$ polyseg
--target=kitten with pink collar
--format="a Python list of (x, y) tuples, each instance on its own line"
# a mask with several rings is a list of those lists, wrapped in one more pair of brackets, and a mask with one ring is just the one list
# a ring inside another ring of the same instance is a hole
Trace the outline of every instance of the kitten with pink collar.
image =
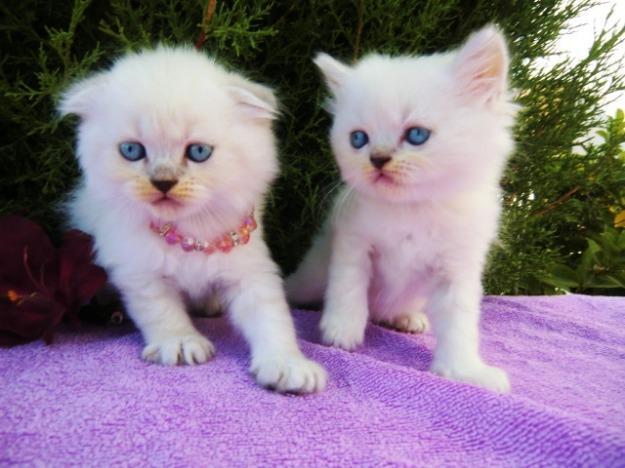
[(109, 69), (74, 84), (61, 96), (60, 113), (79, 115), (77, 154), (83, 177), (67, 205), (71, 225), (93, 235), (97, 262), (108, 271), (110, 279), (121, 293), (128, 312), (144, 337), (143, 359), (167, 365), (205, 363), (216, 352), (211, 342), (196, 330), (187, 313), (187, 307), (215, 308), (215, 293), (228, 310), (235, 326), (241, 331), (251, 348), (251, 370), (259, 384), (287, 392), (314, 392), (325, 387), (326, 376), (322, 367), (305, 357), (299, 349), (279, 273), (262, 238), (261, 221), (265, 194), (279, 171), (272, 125), (278, 104), (271, 90), (226, 70), (202, 54), (191, 49), (163, 47), (124, 56)]
[(479, 353), (479, 327), (482, 273), (489, 246), (497, 233), (500, 204), (499, 180), (514, 143), (511, 133), (516, 109), (507, 91), (508, 53), (504, 38), (498, 29), (489, 25), (471, 36), (459, 50), (427, 56), (399, 56), (369, 55), (352, 67), (321, 53), (315, 60), (334, 96), (330, 106), (334, 117), (330, 142), (345, 185), (335, 201), (332, 213), (296, 272), (287, 281), (287, 294), (294, 302), (307, 303), (326, 298), (320, 326), (324, 343), (350, 350), (363, 343), (368, 316), (406, 332), (422, 332), (431, 324), (437, 340), (431, 371), (446, 377), (505, 393), (510, 388), (506, 372), (485, 363)]

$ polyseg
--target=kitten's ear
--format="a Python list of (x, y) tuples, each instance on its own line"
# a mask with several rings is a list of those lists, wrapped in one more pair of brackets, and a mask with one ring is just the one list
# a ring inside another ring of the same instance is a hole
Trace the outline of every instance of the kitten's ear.
[(87, 116), (92, 109), (96, 100), (101, 94), (106, 85), (108, 79), (105, 73), (100, 73), (79, 81), (71, 85), (61, 96), (58, 106), (58, 111), (61, 117), (71, 114), (75, 114), (81, 117)]
[(228, 85), (227, 90), (230, 95), (246, 116), (258, 120), (272, 120), (276, 118), (278, 114), (278, 103), (273, 91), (268, 87), (249, 81), (239, 76), (235, 76)]
[(350, 70), (350, 67), (335, 59), (329, 55), (324, 53), (319, 53), (313, 60), (316, 66), (320, 69), (324, 76), (326, 83), (334, 95), (336, 95), (342, 86)]
[(460, 91), (464, 94), (486, 102), (499, 96), (506, 91), (509, 60), (508, 51), (504, 36), (498, 28), (492, 24), (486, 26), (470, 36), (466, 42), (459, 50), (453, 63), (453, 71), (455, 78), (460, 84)]

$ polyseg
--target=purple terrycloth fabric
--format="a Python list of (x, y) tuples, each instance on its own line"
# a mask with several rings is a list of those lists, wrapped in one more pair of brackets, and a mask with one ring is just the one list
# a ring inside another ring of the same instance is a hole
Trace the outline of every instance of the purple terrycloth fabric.
[(304, 397), (278, 395), (257, 387), (246, 371), (248, 356), (245, 344), (224, 318), (197, 320), (198, 327), (216, 343), (218, 353), (212, 362), (201, 366), (172, 369), (140, 361), (141, 338), (132, 327), (62, 331), (52, 346), (36, 343), (0, 351), (0, 465), (61, 466), (324, 466), (377, 465), (412, 466), (625, 466), (625, 299), (573, 295), (556, 297), (488, 297), (483, 302), (483, 351), (488, 361), (508, 369), (513, 387), (511, 395), (501, 396), (471, 386), (450, 382), (426, 372), (434, 343), (431, 335), (411, 336), (370, 325), (365, 346), (354, 354), (318, 345), (318, 313), (298, 311), (295, 316), (304, 352), (327, 366), (330, 379), (325, 393)]

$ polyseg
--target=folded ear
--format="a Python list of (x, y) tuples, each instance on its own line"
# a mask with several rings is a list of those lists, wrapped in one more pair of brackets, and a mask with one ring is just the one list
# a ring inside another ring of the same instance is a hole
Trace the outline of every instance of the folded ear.
[(486, 102), (504, 93), (507, 88), (507, 78), (509, 62), (508, 51), (504, 37), (500, 30), (494, 25), (488, 25), (470, 36), (466, 42), (459, 50), (453, 63), (453, 71), (456, 80), (459, 84), (461, 93)]
[(226, 89), (235, 102), (241, 109), (245, 115), (253, 119), (264, 120), (272, 120), (276, 118), (278, 114), (278, 103), (273, 91), (268, 87), (249, 81), (244, 78), (238, 76), (234, 76)]
[(81, 117), (87, 116), (93, 108), (94, 103), (101, 94), (107, 83), (107, 78), (105, 73), (100, 73), (74, 83), (62, 94), (58, 106), (58, 111), (62, 117), (69, 114), (75, 114)]
[(324, 53), (318, 53), (314, 60), (313, 60), (315, 64), (321, 71), (328, 86), (335, 96), (343, 85), (350, 70), (350, 67), (335, 59), (329, 55)]

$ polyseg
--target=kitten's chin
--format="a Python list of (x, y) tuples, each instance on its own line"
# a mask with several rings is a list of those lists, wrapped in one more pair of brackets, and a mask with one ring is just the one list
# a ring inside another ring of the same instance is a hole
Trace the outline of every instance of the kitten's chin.
[(395, 203), (402, 203), (414, 201), (412, 192), (412, 188), (391, 175), (382, 172), (378, 172), (370, 176), (356, 184), (354, 184), (358, 191), (371, 198), (374, 198), (378, 200), (382, 199), (388, 202)]
[(462, 193), (479, 191), (496, 183), (484, 178), (469, 177), (465, 174), (469, 171), (452, 173), (450, 170), (443, 175), (431, 174), (427, 176), (423, 175), (419, 177), (413, 176), (408, 178), (401, 174), (395, 174), (389, 171), (377, 171), (373, 173), (352, 174), (351, 178), (344, 176), (345, 182), (354, 189), (368, 198), (391, 203), (417, 203), (436, 200), (443, 201), (457, 196)]
[(355, 184), (350, 184), (366, 197), (391, 203), (399, 204), (406, 203), (413, 203), (431, 199), (433, 191), (425, 184), (422, 186), (406, 183), (386, 174), (376, 174), (374, 176)]
[(187, 211), (183, 204), (171, 198), (160, 198), (160, 199), (153, 201), (147, 205), (151, 215), (160, 219), (172, 221), (182, 216)]

